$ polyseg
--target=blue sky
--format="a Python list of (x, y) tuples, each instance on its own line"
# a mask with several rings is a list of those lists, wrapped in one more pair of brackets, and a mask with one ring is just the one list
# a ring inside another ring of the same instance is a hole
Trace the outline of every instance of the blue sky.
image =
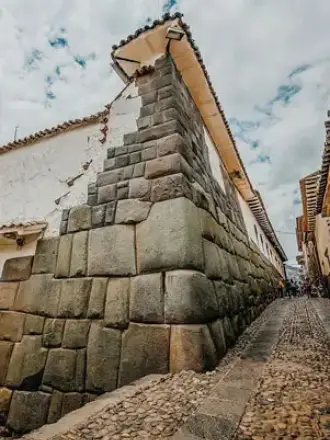
[(2, 86), (0, 90), (0, 145), (13, 139), (16, 125), (20, 137), (70, 118), (85, 116), (99, 110), (117, 94), (123, 84), (109, 66), (111, 47), (139, 27), (168, 11), (180, 10), (190, 25), (234, 134), (241, 154), (254, 185), (260, 190), (276, 230), (287, 232), (278, 234), (290, 258), (296, 255), (295, 236), (286, 233), (294, 230), (294, 218), (301, 210), (298, 187), (298, 179), (320, 167), (324, 137), (324, 122), (329, 103), (330, 89), (330, 29), (328, 22), (330, 3), (323, 0), (237, 0), (233, 3), (226, 0), (135, 0), (77, 0), (49, 2), (42, 0), (2, 0), (0, 6), (0, 74)]

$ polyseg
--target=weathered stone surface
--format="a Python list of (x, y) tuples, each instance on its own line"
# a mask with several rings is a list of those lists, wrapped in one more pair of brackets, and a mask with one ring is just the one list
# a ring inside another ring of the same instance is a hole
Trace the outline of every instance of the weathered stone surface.
[(73, 234), (73, 238), (71, 258), (70, 269), (70, 277), (77, 276), (85, 276), (87, 269), (87, 253), (88, 235), (88, 231), (83, 231)]
[(231, 321), (228, 317), (225, 317), (223, 321), (223, 325), (226, 342), (226, 345), (229, 347), (233, 346), (235, 342), (236, 338), (234, 329), (233, 328)]
[(130, 321), (146, 323), (164, 323), (164, 294), (162, 284), (163, 275), (160, 272), (155, 274), (150, 274), (138, 276), (132, 279), (131, 284), (130, 311)]
[(51, 395), (41, 392), (37, 392), (15, 391), (13, 395), (10, 408), (7, 423), (10, 428), (17, 432), (28, 432), (46, 423), (48, 410), (50, 405)]
[(6, 342), (0, 341), (0, 385), (4, 385), (6, 380), (7, 372), (14, 344), (10, 342)]
[(90, 231), (88, 265), (88, 275), (133, 275), (136, 273), (135, 260), (135, 241), (134, 226), (128, 225), (114, 225)]
[(153, 202), (157, 202), (165, 200), (177, 198), (182, 197), (186, 197), (193, 200), (193, 194), (192, 189), (188, 180), (182, 173), (178, 173), (170, 175), (157, 178), (152, 180), (152, 184), (150, 200)]
[(105, 225), (111, 224), (114, 223), (116, 207), (116, 201), (114, 201), (106, 204), (105, 217)]
[(226, 354), (227, 349), (225, 336), (224, 331), (223, 320), (218, 319), (210, 324), (209, 325), (210, 330), (216, 349), (217, 354), (217, 358), (220, 359)]
[(45, 319), (44, 317), (35, 315), (27, 314), (25, 319), (24, 328), (24, 334), (27, 335), (35, 335), (42, 334), (43, 332), (44, 325)]
[(25, 280), (29, 278), (31, 274), (32, 269), (33, 257), (31, 256), (26, 256), (24, 257), (19, 257), (13, 258), (6, 260), (3, 267), (1, 276), (1, 280), (6, 281), (14, 281)]
[(18, 387), (20, 386), (31, 391), (34, 390), (38, 390), (42, 379), (42, 374), (45, 364), (48, 350), (42, 347), (42, 336), (24, 336), (21, 343), (15, 344), (8, 369), (6, 381), (6, 385), (12, 387)]
[(116, 196), (116, 193), (117, 189), (115, 184), (111, 184), (109, 185), (103, 186), (99, 188), (98, 193), (98, 203), (104, 203), (115, 200)]
[(117, 387), (117, 383), (119, 363), (121, 347), (121, 330), (102, 328), (102, 323), (93, 322), (91, 326), (87, 350), (86, 388), (89, 391), (99, 392), (112, 391)]
[(69, 234), (65, 235), (61, 235), (60, 239), (58, 251), (58, 255), (55, 272), (55, 277), (68, 277), (70, 272), (70, 265), (72, 249), (73, 234)]
[(6, 340), (14, 342), (18, 342), (22, 339), (24, 328), (25, 314), (16, 312), (6, 311), (0, 311), (0, 340)]
[(186, 144), (184, 139), (180, 134), (176, 133), (158, 140), (158, 155), (160, 156), (164, 156), (169, 154), (178, 153), (185, 155), (186, 149), (187, 149)]
[(61, 346), (63, 335), (65, 323), (65, 319), (46, 319), (44, 330), (43, 342), (46, 347), (57, 347)]
[(184, 198), (180, 198), (172, 200), (164, 201), (153, 205), (147, 219), (136, 226), (138, 273), (161, 270), (168, 268), (194, 268), (203, 270), (203, 257), (200, 221), (193, 203)]
[(90, 325), (90, 320), (67, 320), (65, 326), (62, 344), (63, 348), (82, 348), (87, 346), (87, 342)]
[(110, 278), (108, 283), (106, 299), (104, 313), (104, 325), (117, 328), (126, 328), (129, 321), (128, 317), (129, 309), (130, 278)]
[(94, 206), (92, 209), (92, 228), (101, 227), (103, 226), (105, 218), (105, 205), (102, 205), (98, 206)]
[(224, 257), (223, 251), (215, 244), (207, 240), (203, 239), (203, 244), (205, 264), (205, 273), (207, 277), (214, 279), (222, 279), (226, 280), (230, 278), (228, 267), (228, 261)]
[(227, 314), (229, 314), (233, 312), (231, 309), (231, 304), (229, 299), (230, 289), (228, 285), (221, 281), (214, 281), (215, 291), (217, 299), (218, 305), (218, 313), (220, 318), (222, 318)]
[(217, 359), (216, 350), (209, 330), (207, 325), (172, 325), (171, 328), (170, 355), (170, 373), (176, 373), (182, 370), (193, 370), (199, 372), (203, 372), (211, 369), (215, 367)]
[(0, 388), (0, 413), (8, 412), (12, 395), (12, 391), (7, 388)]
[(75, 232), (81, 230), (87, 230), (91, 228), (91, 209), (89, 206), (85, 205), (81, 205), (71, 208), (70, 210), (68, 222), (68, 232)]
[(84, 387), (84, 365), (85, 361), (84, 354), (84, 350), (75, 350), (59, 348), (49, 350), (43, 379), (43, 383), (56, 388), (62, 391), (68, 392), (73, 391), (82, 391)]
[(148, 179), (150, 179), (158, 177), (169, 174), (175, 174), (181, 172), (181, 160), (182, 158), (180, 154), (174, 152), (174, 154), (161, 157), (151, 160), (146, 163), (145, 176)]
[(147, 180), (143, 177), (139, 177), (141, 178), (136, 178), (129, 181), (129, 197), (132, 198), (140, 198), (147, 199), (149, 196), (151, 185), (150, 181)]
[(58, 236), (54, 238), (49, 238), (43, 239), (38, 241), (36, 251), (33, 262), (32, 273), (40, 273), (38, 274), (47, 273), (54, 273), (55, 271), (56, 262), (59, 242)]
[(147, 218), (150, 210), (151, 204), (150, 202), (146, 202), (135, 199), (129, 199), (125, 200), (120, 200), (117, 205), (116, 215), (115, 218), (115, 223), (124, 223), (128, 224), (133, 223), (139, 223)]
[(108, 281), (108, 278), (93, 278), (88, 309), (88, 318), (103, 318), (104, 314), (105, 299)]
[(51, 397), (51, 401), (48, 414), (47, 423), (54, 423), (61, 417), (62, 411), (62, 406), (63, 398), (64, 394), (58, 390), (54, 390)]
[(168, 372), (169, 366), (169, 350), (170, 326), (166, 325), (140, 324), (130, 323), (128, 330), (124, 331), (119, 378), (119, 386), (125, 385), (143, 376), (154, 373), (164, 374)]
[(15, 297), (18, 289), (19, 283), (15, 282), (0, 282), (0, 310), (8, 310), (13, 308), (14, 304)]
[(21, 282), (15, 300), (15, 310), (26, 312), (34, 314), (39, 314), (49, 316), (56, 316), (60, 295), (61, 281), (52, 279), (52, 275), (32, 275), (28, 281)]
[(166, 273), (165, 284), (165, 322), (177, 324), (191, 323), (195, 324), (209, 322), (215, 319), (218, 315), (218, 307), (213, 284), (205, 275), (199, 272), (188, 270), (179, 270)]
[(62, 280), (61, 295), (59, 304), (58, 309), (58, 317), (77, 318), (83, 317), (87, 316), (88, 305), (92, 279), (90, 278), (77, 278), (75, 279), (68, 279)]
[(61, 416), (63, 417), (65, 415), (81, 407), (83, 403), (83, 394), (74, 392), (72, 393), (65, 393), (63, 397), (62, 406)]

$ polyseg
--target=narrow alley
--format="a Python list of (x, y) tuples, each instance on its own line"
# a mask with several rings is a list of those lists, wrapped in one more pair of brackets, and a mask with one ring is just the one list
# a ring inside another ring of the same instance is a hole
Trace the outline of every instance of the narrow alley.
[[(292, 301), (288, 308), (278, 342), (267, 364), (259, 384), (258, 391), (249, 403), (241, 422), (236, 439), (243, 440), (300, 439), (309, 440), (330, 438), (330, 360), (329, 341), (324, 324), (329, 326), (330, 306), (328, 300), (307, 300), (302, 298)], [(317, 312), (323, 317), (322, 323)]]

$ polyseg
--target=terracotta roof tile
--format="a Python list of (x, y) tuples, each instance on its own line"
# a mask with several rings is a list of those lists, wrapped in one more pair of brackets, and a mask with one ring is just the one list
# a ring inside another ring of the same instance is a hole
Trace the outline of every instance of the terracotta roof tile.
[(73, 119), (64, 122), (54, 127), (39, 131), (16, 141), (10, 142), (0, 147), (0, 154), (3, 154), (9, 151), (14, 150), (21, 147), (30, 145), (36, 142), (41, 139), (44, 139), (52, 137), (69, 130), (84, 126), (96, 122), (101, 121), (104, 117), (108, 116), (109, 109), (111, 106), (111, 104), (107, 105), (105, 110), (99, 112), (83, 118)]

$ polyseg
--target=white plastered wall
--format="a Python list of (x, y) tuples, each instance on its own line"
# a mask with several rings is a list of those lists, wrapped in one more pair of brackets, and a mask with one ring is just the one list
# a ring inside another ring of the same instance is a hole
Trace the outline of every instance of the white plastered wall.
[[(103, 171), (103, 162), (106, 157), (107, 148), (123, 145), (123, 134), (136, 131), (136, 120), (139, 116), (141, 101), (134, 83), (131, 83), (122, 93), (113, 104), (110, 110), (108, 125), (107, 140), (103, 145), (99, 140), (102, 136), (100, 131), (101, 125), (96, 123), (66, 132), (25, 147), (0, 155), (0, 224), (8, 224), (32, 220), (45, 221), (49, 223), (44, 237), (58, 236), (61, 214), (63, 209), (87, 203), (88, 184), (95, 182), (97, 173)], [(16, 246), (0, 246), (0, 274), (6, 259), (34, 254), (36, 242), (17, 250)], [(68, 186), (67, 180), (79, 175), (72, 186)], [(88, 169), (84, 170), (82, 166), (90, 161)], [(54, 203), (56, 199), (60, 199), (59, 204)]]
[(223, 165), (218, 152), (206, 129), (204, 127), (204, 135), (210, 162), (212, 174), (215, 179), (219, 184), (221, 188), (224, 192), (226, 192), (224, 180), (222, 172)]
[[(276, 268), (284, 277), (283, 265), (277, 252), (266, 236), (254, 215), (246, 202), (239, 193), (237, 190), (237, 195), (243, 216), (245, 224), (250, 240), (254, 242), (259, 248), (259, 249), (264, 255)], [(255, 231), (255, 227), (257, 231), (257, 237)], [(269, 253), (267, 250), (268, 247)]]

